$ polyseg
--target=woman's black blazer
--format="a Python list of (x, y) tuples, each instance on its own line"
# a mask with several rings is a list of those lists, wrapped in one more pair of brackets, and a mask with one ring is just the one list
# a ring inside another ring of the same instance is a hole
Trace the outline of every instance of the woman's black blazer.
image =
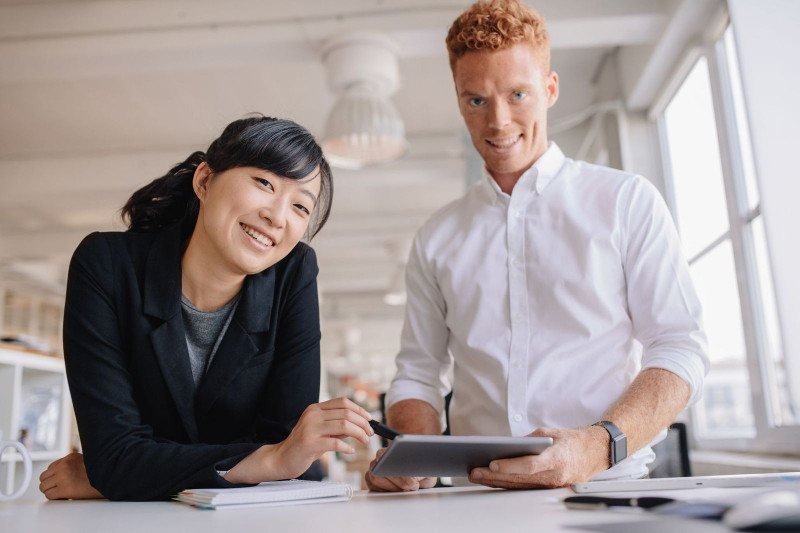
[(246, 276), (239, 305), (206, 375), (195, 390), (190, 367), (181, 310), (181, 224), (156, 233), (94, 233), (85, 238), (74, 254), (69, 268), (64, 319), (64, 350), (68, 380), (90, 483), (106, 497), (115, 500), (164, 499), (186, 488), (233, 486), (216, 472), (228, 469), (264, 443), (277, 443), (287, 436), (306, 407), (318, 401), (320, 377), (319, 356), (320, 327), (316, 278), (318, 272), (315, 253), (301, 242), (283, 260), (259, 274)]

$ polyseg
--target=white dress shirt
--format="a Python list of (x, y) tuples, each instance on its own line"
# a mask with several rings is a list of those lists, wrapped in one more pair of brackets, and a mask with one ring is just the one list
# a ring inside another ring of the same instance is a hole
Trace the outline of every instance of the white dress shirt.
[[(439, 210), (416, 234), (406, 271), (407, 309), (397, 362), (398, 371), (387, 395), (387, 405), (412, 398), (426, 401), (443, 413), (443, 397), (451, 390), (450, 369), (453, 393), (449, 411), (451, 433), (455, 435), (527, 435), (539, 427), (577, 427), (592, 424), (619, 398), (643, 368), (665, 368), (685, 380), (692, 389), (691, 401), (698, 399), (709, 365), (700, 307), (669, 211), (655, 188), (643, 177), (566, 158), (554, 143), (520, 178), (509, 197), (488, 174), (462, 197)], [(654, 455), (649, 445), (593, 479), (643, 477)]]

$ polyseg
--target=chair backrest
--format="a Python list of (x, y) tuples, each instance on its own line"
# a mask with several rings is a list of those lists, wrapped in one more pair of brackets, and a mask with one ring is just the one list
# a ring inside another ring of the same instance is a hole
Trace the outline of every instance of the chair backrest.
[(677, 421), (669, 427), (668, 433), (665, 439), (653, 447), (656, 457), (655, 461), (650, 466), (650, 478), (676, 477), (688, 477), (692, 476), (691, 466), (689, 456), (688, 437), (686, 424)]

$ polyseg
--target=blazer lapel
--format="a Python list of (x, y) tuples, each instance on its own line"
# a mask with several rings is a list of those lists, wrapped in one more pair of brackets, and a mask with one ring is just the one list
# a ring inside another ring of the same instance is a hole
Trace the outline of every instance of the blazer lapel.
[(201, 382), (197, 395), (196, 406), (197, 414), (202, 417), (253, 357), (264, 349), (260, 340), (265, 336), (261, 333), (268, 331), (274, 297), (275, 270), (271, 268), (261, 273), (247, 277), (242, 289), (242, 296), (234, 315), (206, 374)]
[(181, 263), (182, 225), (179, 223), (161, 232), (156, 238), (147, 259), (144, 283), (144, 312), (150, 316), (164, 320), (162, 324), (155, 328), (150, 334), (152, 346), (167, 385), (184, 427), (191, 441), (197, 443), (199, 436), (195, 416), (194, 402), (195, 392), (180, 304), (182, 287), (181, 276)]

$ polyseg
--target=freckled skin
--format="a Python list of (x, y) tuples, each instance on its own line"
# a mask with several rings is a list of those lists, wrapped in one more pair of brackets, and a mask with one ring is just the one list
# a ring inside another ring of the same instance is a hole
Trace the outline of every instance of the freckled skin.
[[(519, 44), (503, 50), (487, 52), (469, 52), (457, 59), (454, 68), (454, 79), (459, 108), (474, 145), (484, 161), (488, 170), (504, 192), (510, 193), (519, 176), (533, 164), (547, 149), (547, 110), (557, 101), (559, 88), (557, 74), (547, 70), (533, 48), (526, 44)], [(498, 148), (487, 142), (506, 140), (517, 137), (518, 141), (510, 148)]]

